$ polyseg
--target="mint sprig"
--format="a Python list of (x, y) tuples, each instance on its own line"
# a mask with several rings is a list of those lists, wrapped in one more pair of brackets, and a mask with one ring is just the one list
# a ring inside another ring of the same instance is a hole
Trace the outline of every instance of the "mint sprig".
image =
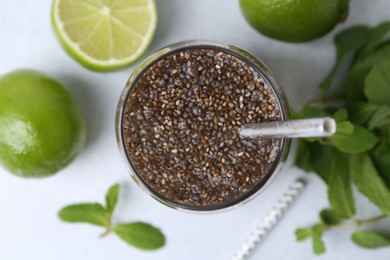
[(105, 207), (98, 203), (84, 203), (67, 206), (60, 210), (58, 214), (59, 218), (64, 222), (77, 223), (88, 223), (94, 225), (101, 226), (107, 228), (101, 236), (102, 238), (112, 232), (128, 244), (142, 250), (154, 250), (162, 247), (165, 243), (165, 237), (159, 229), (147, 223), (141, 222), (135, 222), (124, 224), (113, 225), (112, 216), (118, 201), (119, 185), (115, 184), (109, 189), (105, 197), (106, 203)]
[[(390, 237), (368, 230), (360, 230), (360, 227), (389, 218), (390, 214), (390, 41), (385, 38), (390, 32), (390, 22), (384, 22), (377, 27), (371, 29), (365, 26), (356, 26), (339, 33), (335, 39), (337, 54), (336, 64), (320, 87), (324, 94), (305, 103), (301, 110), (293, 115), (294, 118), (305, 118), (325, 116), (332, 117), (337, 121), (337, 130), (335, 135), (327, 138), (308, 138), (299, 140), (295, 161), (295, 165), (308, 172), (314, 172), (327, 184), (330, 208), (321, 211), (318, 223), (308, 228), (301, 228), (296, 230), (296, 237), (299, 242), (311, 238), (315, 255), (325, 253), (325, 245), (322, 239), (323, 233), (338, 228), (356, 228), (351, 238), (356, 245), (366, 248), (372, 248), (390, 246)], [(352, 190), (353, 185), (377, 207), (383, 214), (366, 219), (357, 219), (355, 202)], [(349, 55), (353, 56), (344, 81), (338, 88), (333, 87), (333, 78), (344, 59)]]

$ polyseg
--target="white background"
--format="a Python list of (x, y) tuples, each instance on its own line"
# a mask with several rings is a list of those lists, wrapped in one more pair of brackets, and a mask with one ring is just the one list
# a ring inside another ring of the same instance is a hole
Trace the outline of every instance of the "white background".
[[(74, 95), (80, 105), (88, 126), (89, 138), (85, 149), (71, 165), (53, 177), (39, 180), (29, 180), (15, 177), (0, 169), (0, 260), (20, 260), (29, 259), (52, 260), (161, 259), (229, 259), (251, 230), (294, 179), (305, 174), (290, 165), (286, 165), (281, 174), (269, 189), (259, 197), (241, 208), (224, 213), (200, 215), (179, 212), (166, 207), (153, 200), (130, 180), (117, 148), (114, 129), (114, 118), (117, 101), (124, 85), (134, 67), (111, 73), (94, 73), (82, 67), (68, 56), (62, 49), (54, 36), (50, 18), (51, 0), (0, 0), (0, 75), (18, 68), (36, 68), (61, 81)], [(284, 88), (293, 107), (298, 107), (305, 100), (320, 93), (317, 87), (334, 62), (334, 48), (332, 41), (335, 32), (354, 24), (366, 24), (375, 25), (384, 20), (390, 20), (390, 0), (352, 0), (349, 20), (323, 39), (306, 44), (288, 44), (268, 39), (252, 30), (244, 19), (235, 0), (196, 0), (190, 1), (176, 0), (158, 0), (159, 23), (156, 35), (148, 54), (170, 43), (183, 40), (196, 39), (214, 40), (236, 45), (246, 49), (262, 59), (271, 69)], [(293, 232), (297, 227), (310, 225), (317, 221), (317, 211), (327, 206), (326, 188), (315, 175), (305, 175), (309, 181), (308, 187), (284, 218), (255, 252), (252, 259), (390, 259), (390, 249), (365, 250), (355, 247), (349, 239), (351, 230), (328, 232), (324, 237), (328, 249), (327, 253), (319, 257), (313, 256), (310, 243), (296, 243)], [(167, 236), (166, 247), (154, 252), (142, 252), (128, 246), (113, 235), (101, 239), (97, 237), (103, 230), (97, 227), (81, 224), (69, 224), (60, 222), (56, 214), (61, 207), (76, 202), (102, 201), (107, 188), (118, 181), (121, 185), (120, 205), (115, 213), (115, 220), (122, 223), (139, 220), (148, 221), (161, 228)], [(377, 210), (369, 205), (365, 199), (359, 199), (360, 216), (371, 216), (377, 214)], [(389, 229), (390, 221), (372, 226), (378, 229), (385, 226)]]

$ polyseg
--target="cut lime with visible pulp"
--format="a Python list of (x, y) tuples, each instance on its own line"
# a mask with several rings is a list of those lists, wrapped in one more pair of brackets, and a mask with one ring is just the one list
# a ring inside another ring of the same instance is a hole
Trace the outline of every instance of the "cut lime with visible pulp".
[(122, 68), (132, 64), (142, 56), (151, 42), (157, 25), (157, 10), (154, 0), (54, 0), (52, 8), (52, 19), (54, 27), (60, 41), (68, 53), (75, 59), (84, 66), (90, 69), (98, 71), (110, 71)]

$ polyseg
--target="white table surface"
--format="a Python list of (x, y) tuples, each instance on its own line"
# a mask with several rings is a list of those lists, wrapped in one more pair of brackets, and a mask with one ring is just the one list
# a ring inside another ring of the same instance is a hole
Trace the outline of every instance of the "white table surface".
[[(257, 223), (294, 179), (303, 175), (309, 180), (308, 187), (279, 224), (255, 252), (252, 259), (390, 259), (390, 249), (366, 250), (355, 247), (349, 239), (350, 231), (333, 231), (325, 234), (324, 239), (329, 252), (319, 257), (313, 256), (310, 243), (295, 243), (294, 231), (297, 227), (310, 225), (317, 221), (318, 211), (327, 206), (326, 186), (316, 176), (305, 174), (288, 164), (270, 188), (259, 197), (238, 209), (224, 213), (201, 215), (178, 212), (156, 202), (140, 189), (130, 178), (117, 148), (114, 130), (114, 119), (117, 100), (126, 81), (134, 67), (111, 73), (94, 73), (80, 66), (63, 51), (53, 33), (50, 18), (51, 0), (0, 0), (0, 75), (18, 68), (36, 68), (59, 80), (73, 93), (80, 105), (88, 126), (89, 138), (85, 149), (71, 165), (53, 177), (37, 180), (29, 180), (16, 177), (0, 169), (0, 260), (69, 260), (88, 259), (92, 260), (123, 259), (229, 259)], [(254, 31), (246, 22), (241, 14), (236, 0), (158, 0), (159, 22), (157, 33), (148, 54), (170, 43), (183, 40), (196, 39), (214, 40), (237, 45), (255, 54), (267, 64), (284, 87), (293, 107), (297, 107), (305, 100), (319, 93), (317, 86), (334, 62), (334, 47), (331, 41), (336, 31), (354, 24), (366, 24), (375, 25), (381, 21), (390, 19), (390, 0), (352, 0), (349, 20), (323, 39), (305, 44), (288, 44), (268, 39)], [(128, 246), (113, 235), (100, 239), (101, 228), (83, 224), (68, 224), (60, 222), (56, 215), (60, 207), (77, 202), (102, 201), (108, 187), (118, 181), (122, 187), (119, 206), (115, 214), (115, 221), (122, 222), (141, 220), (150, 222), (162, 228), (167, 238), (166, 247), (154, 252), (142, 252)], [(375, 215), (378, 211), (363, 199), (359, 199), (359, 215)], [(390, 226), (388, 221), (374, 226), (378, 229)]]

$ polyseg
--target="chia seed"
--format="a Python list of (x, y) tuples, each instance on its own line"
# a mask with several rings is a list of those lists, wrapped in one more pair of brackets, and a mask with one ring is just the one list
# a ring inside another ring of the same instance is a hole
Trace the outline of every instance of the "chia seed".
[(266, 176), (278, 157), (280, 144), (280, 139), (266, 139), (248, 140), (240, 139), (237, 131), (242, 124), (281, 120), (280, 106), (273, 91), (259, 72), (239, 58), (223, 51), (211, 49), (191, 49), (173, 53), (157, 61), (142, 74), (134, 85), (126, 101), (123, 123), (123, 138), (128, 157), (140, 178), (151, 188), (164, 197), (178, 203), (191, 206), (213, 206), (223, 204), (240, 198), (250, 191)]

